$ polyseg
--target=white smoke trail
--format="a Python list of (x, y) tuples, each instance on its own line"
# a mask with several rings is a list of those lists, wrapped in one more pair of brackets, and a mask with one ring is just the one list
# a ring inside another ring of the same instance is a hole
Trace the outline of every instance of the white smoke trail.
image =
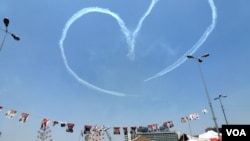
[(67, 35), (68, 30), (70, 27), (74, 22), (76, 20), (85, 14), (92, 12), (98, 12), (102, 13), (109, 14), (115, 18), (116, 18), (123, 31), (124, 35), (125, 33), (126, 38), (129, 38), (129, 33), (126, 27), (125, 26), (124, 22), (120, 19), (118, 15), (106, 9), (99, 8), (95, 7), (91, 7), (89, 8), (85, 8), (76, 13), (69, 19), (64, 28), (62, 34), (61, 38), (59, 42), (59, 44), (64, 62), (65, 65), (67, 69), (70, 73), (72, 75), (82, 84), (85, 86), (98, 91), (113, 95), (118, 96), (125, 96), (125, 94), (112, 91), (111, 91), (104, 89), (98, 87), (84, 80), (77, 75), (71, 68), (68, 64), (67, 59), (65, 55), (63, 43)]
[(85, 15), (86, 14), (93, 12), (97, 12), (110, 15), (111, 16), (116, 19), (121, 29), (122, 33), (124, 33), (128, 45), (129, 51), (128, 56), (132, 59), (134, 58), (134, 54), (135, 40), (136, 37), (141, 28), (142, 24), (144, 20), (150, 13), (154, 6), (158, 0), (152, 0), (150, 6), (146, 12), (141, 18), (138, 24), (136, 29), (133, 32), (131, 37), (131, 31), (125, 26), (125, 22), (115, 13), (107, 9), (97, 7), (93, 7), (85, 8), (81, 10), (76, 13), (68, 20), (63, 29), (63, 30), (59, 44), (61, 50), (61, 54), (65, 65), (70, 74), (74, 77), (82, 84), (87, 87), (97, 91), (106, 93), (107, 94), (118, 96), (126, 96), (125, 94), (117, 92), (104, 89), (96, 86), (86, 81), (78, 76), (71, 68), (68, 64), (68, 63), (64, 50), (64, 41), (66, 38), (68, 30), (73, 23), (79, 18)]
[(214, 29), (217, 21), (217, 12), (216, 7), (213, 0), (208, 0), (210, 6), (212, 11), (212, 22), (200, 38), (192, 47), (190, 50), (189, 50), (181, 57), (175, 62), (171, 65), (159, 72), (151, 77), (148, 78), (144, 80), (146, 82), (156, 78), (162, 76), (178, 67), (179, 66), (187, 60), (186, 54), (187, 55), (192, 54), (196, 52), (206, 40), (210, 34)]
[(153, 8), (158, 1), (159, 0), (152, 0), (152, 1), (148, 9), (145, 13), (144, 16), (140, 17), (142, 18), (140, 19), (138, 24), (135, 30), (133, 31), (131, 39), (129, 43), (131, 43), (130, 48), (128, 55), (130, 58), (130, 59), (134, 59), (135, 54), (134, 51), (136, 38), (140, 30), (145, 19), (150, 13)]

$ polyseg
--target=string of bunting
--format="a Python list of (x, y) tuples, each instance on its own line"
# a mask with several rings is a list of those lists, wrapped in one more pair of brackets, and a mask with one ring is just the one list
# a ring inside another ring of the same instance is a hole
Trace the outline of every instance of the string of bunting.
[[(195, 112), (197, 113), (193, 113), (187, 116), (185, 116), (181, 117), (181, 123), (185, 123), (189, 120), (195, 120), (199, 119), (200, 116), (199, 113)], [(202, 109), (202, 113), (205, 114), (209, 113), (208, 112), (206, 109)]]
[[(130, 129), (130, 134), (134, 134), (137, 132), (151, 132), (162, 131), (174, 127), (174, 124), (172, 120), (170, 120), (163, 122), (160, 126), (156, 123), (147, 125), (146, 127), (144, 126), (131, 126)], [(103, 132), (107, 131), (109, 128), (110, 127), (101, 126), (93, 125), (95, 126), (89, 125), (84, 125), (84, 129), (80, 131), (81, 136), (88, 135), (86, 134), (91, 135), (90, 138), (95, 139), (99, 139), (104, 138)], [(48, 118), (43, 118), (41, 124), (40, 129), (41, 129), (45, 130), (49, 123), (52, 122), (52, 125), (55, 126), (67, 127), (66, 132), (73, 133), (75, 125), (74, 123), (62, 122), (58, 120), (52, 120)], [(181, 123), (186, 123), (188, 119), (189, 120), (194, 120), (199, 119), (199, 115), (198, 113), (194, 113), (187, 116), (181, 117)], [(125, 127), (113, 127), (113, 134), (116, 135), (120, 135), (121, 133), (121, 129), (123, 130), (123, 134), (126, 135), (128, 134), (128, 127), (124, 126)], [(15, 117), (17, 113), (17, 110), (11, 109), (7, 109), (7, 111), (5, 114), (6, 117), (11, 119)], [(22, 112), (20, 115), (19, 120), (22, 124), (23, 123), (27, 122), (28, 118), (29, 118), (30, 114)], [(204, 109), (203, 108), (202, 113), (206, 114), (208, 110)], [(3, 106), (0, 106), (0, 111), (2, 111), (3, 110)]]

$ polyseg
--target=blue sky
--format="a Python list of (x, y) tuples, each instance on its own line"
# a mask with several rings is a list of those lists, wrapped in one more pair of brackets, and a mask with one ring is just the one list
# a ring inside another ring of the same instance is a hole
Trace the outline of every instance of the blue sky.
[[(147, 10), (152, 0), (135, 0), (118, 1), (98, 0), (64, 1), (25, 1), (4, 0), (0, 1), (0, 18), (8, 17), (10, 20), (9, 31), (21, 36), (21, 40), (17, 42), (8, 36), (0, 53), (0, 105), (4, 107), (0, 114), (0, 130), (2, 134), (0, 140), (35, 140), (43, 118), (47, 118), (75, 124), (74, 133), (67, 133), (64, 128), (51, 126), (53, 140), (78, 140), (80, 131), (84, 125), (104, 125), (112, 127), (135, 126), (144, 126), (155, 123), (161, 124), (165, 121), (172, 120), (175, 126), (172, 130), (189, 133), (188, 125), (180, 122), (181, 117), (197, 112), (201, 115), (199, 120), (191, 121), (193, 135), (203, 133), (206, 127), (214, 126), (211, 113), (195, 60), (187, 60), (176, 68), (169, 72), (159, 77), (146, 82), (144, 80), (156, 74), (174, 63), (195, 45), (212, 22), (212, 12), (207, 0), (200, 1), (194, 0), (185, 1), (177, 0), (159, 0), (145, 19), (137, 36), (134, 49), (135, 57), (134, 61), (128, 58), (129, 47), (123, 32), (115, 19), (110, 15), (99, 13), (89, 13), (82, 16), (73, 23), (68, 30), (67, 35), (63, 43), (65, 55), (69, 66), (81, 79), (103, 89), (125, 94), (125, 96), (115, 96), (86, 87), (70, 74), (64, 63), (59, 44), (65, 25), (72, 15), (83, 8), (94, 7), (106, 8), (115, 13), (123, 20), (130, 31), (135, 30), (138, 22)], [(214, 1), (218, 15), (215, 27), (203, 43), (193, 55), (197, 57), (206, 53), (210, 54), (201, 65), (217, 120), (219, 126), (225, 122), (219, 102), (212, 100), (220, 94), (229, 96), (222, 100), (229, 124), (249, 124), (249, 102), (250, 66), (249, 62), (250, 44), (249, 1), (243, 0), (237, 2), (230, 0), (228, 1)], [(19, 123), (18, 119), (22, 112), (30, 113), (30, 117), (26, 123)], [(17, 109), (17, 115), (12, 119), (5, 118), (5, 113), (10, 109)], [(209, 112), (205, 115), (200, 112), (205, 107)], [(115, 141), (124, 137), (120, 136), (112, 136)], [(4, 32), (0, 33), (0, 39), (4, 37)], [(0, 27), (4, 29), (4, 24), (0, 23)]]

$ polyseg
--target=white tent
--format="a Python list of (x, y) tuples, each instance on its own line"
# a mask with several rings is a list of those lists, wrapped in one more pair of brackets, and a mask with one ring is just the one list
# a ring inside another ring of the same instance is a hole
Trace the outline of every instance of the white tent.
[(189, 140), (187, 141), (210, 141), (210, 139), (199, 138), (197, 137), (189, 136), (188, 134)]
[[(209, 139), (214, 138), (218, 139), (218, 133), (214, 131), (210, 130), (211, 131), (208, 131), (205, 133), (199, 135), (199, 138), (204, 139)], [(220, 136), (221, 136), (221, 135), (220, 134)]]

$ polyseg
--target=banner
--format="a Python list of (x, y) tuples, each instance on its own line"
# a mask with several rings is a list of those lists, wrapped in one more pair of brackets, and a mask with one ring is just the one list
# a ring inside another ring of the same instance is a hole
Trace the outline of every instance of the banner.
[[(131, 134), (135, 134), (138, 132), (153, 132), (162, 131), (174, 127), (173, 121), (171, 120), (161, 123), (163, 124), (160, 127), (158, 123), (150, 124), (149, 123), (146, 127), (142, 126), (131, 126), (130, 128), (130, 132)], [(89, 125), (85, 125), (83, 130), (80, 131), (80, 135), (83, 136), (89, 134), (90, 134), (90, 138), (95, 139), (95, 138), (99, 138), (100, 139), (102, 135), (100, 134), (104, 131), (106, 131), (110, 128), (104, 128), (104, 125), (103, 127), (95, 125), (96, 126)], [(72, 129), (76, 126), (75, 125), (74, 123), (62, 122), (58, 120), (52, 120), (48, 118), (42, 118), (42, 121), (40, 125), (40, 129), (45, 130), (48, 126), (49, 122), (51, 121), (53, 126), (57, 126), (58, 125), (61, 127), (66, 127), (66, 132), (72, 133), (74, 130)], [(123, 129), (123, 133), (124, 135), (128, 135), (128, 130), (129, 128), (125, 126), (121, 127), (119, 127), (115, 126), (114, 128), (113, 126), (113, 134), (115, 135), (119, 135), (121, 134), (120, 129)], [(186, 120), (199, 119), (199, 114), (197, 113), (193, 113), (186, 117), (182, 117), (181, 120), (182, 123), (184, 123), (188, 121)], [(26, 113), (27, 112), (23, 112), (20, 114), (19, 121), (22, 123), (26, 123), (28, 119), (29, 117), (30, 119), (30, 114)], [(5, 115), (8, 118), (13, 119), (17, 113), (17, 110), (12, 109), (8, 109)], [(2, 107), (4, 106), (0, 106), (0, 111), (2, 111), (4, 109), (6, 109)], [(203, 113), (207, 113), (206, 109), (203, 109), (202, 111)], [(94, 137), (94, 134), (100, 136), (98, 137)]]
[(16, 115), (17, 111), (15, 110), (8, 110), (6, 114), (5, 114), (7, 118), (11, 118), (11, 119)]
[(113, 130), (114, 128), (113, 134), (116, 135), (120, 135), (120, 127), (114, 127)]
[(25, 123), (29, 116), (29, 114), (25, 113), (21, 113), (21, 115), (19, 119), (20, 122)]

